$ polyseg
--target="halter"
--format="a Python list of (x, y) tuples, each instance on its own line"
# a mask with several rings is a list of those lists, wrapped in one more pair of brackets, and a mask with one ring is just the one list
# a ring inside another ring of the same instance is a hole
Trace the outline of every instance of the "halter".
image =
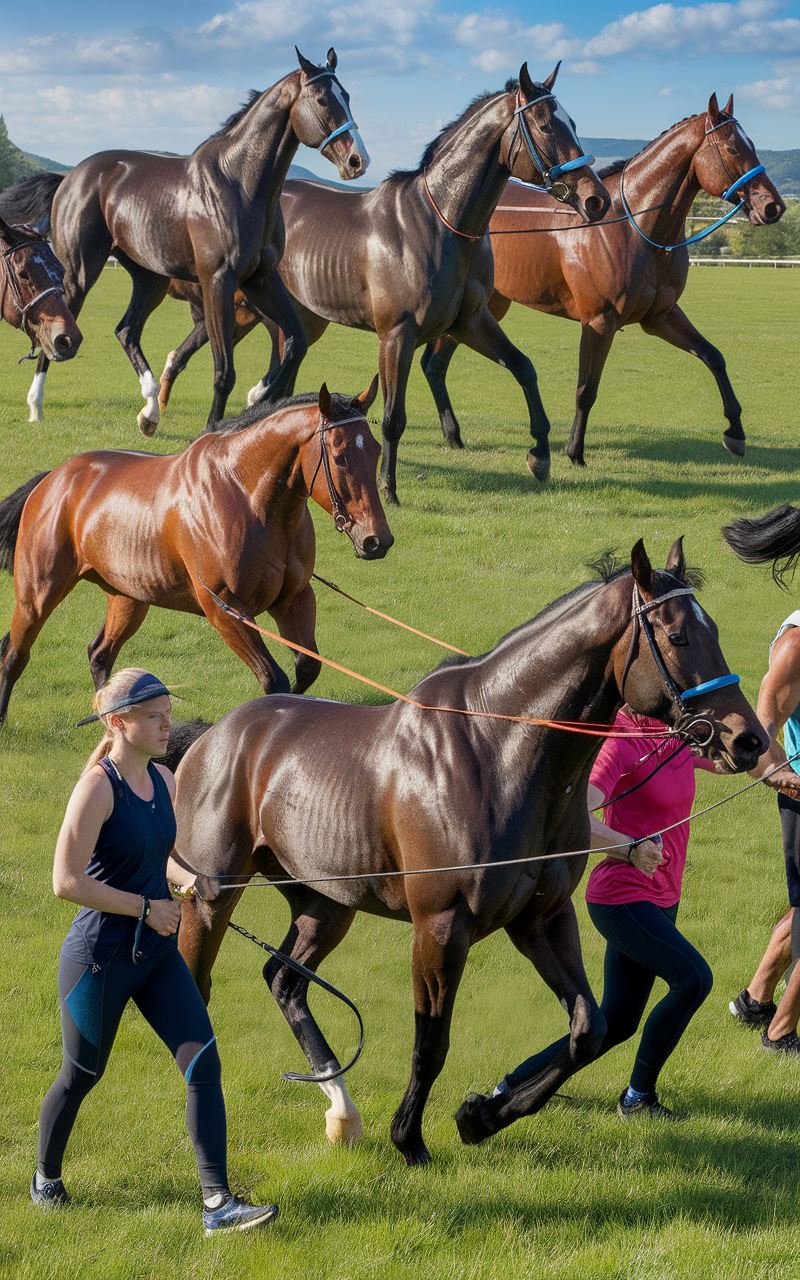
[[(747, 196), (743, 196), (734, 207), (710, 225), (679, 243), (674, 245), (663, 245), (651, 239), (639, 227), (625, 197), (623, 183), (626, 165), (620, 173), (620, 199), (627, 219), (641, 237), (649, 244), (666, 252), (685, 247), (702, 240), (725, 224), (747, 205)], [(731, 183), (722, 193), (720, 198), (732, 203), (737, 193), (745, 187), (755, 178), (766, 172), (765, 166), (759, 163), (737, 178), (731, 172), (715, 139), (711, 138), (718, 157), (728, 177), (732, 179)], [(705, 130), (705, 141), (719, 129), (729, 124), (738, 124), (737, 118), (730, 116)]]
[[(65, 291), (63, 285), (54, 285), (42, 290), (26, 303), (12, 264), (10, 260), (13, 254), (22, 249), (42, 244), (50, 251), (50, 245), (45, 238), (39, 236), (33, 239), (25, 239), (0, 252), (4, 265), (4, 286), (0, 299), (0, 314), (6, 290), (10, 290), (14, 304), (18, 311), (22, 327), (33, 342), (34, 336), (30, 330), (27, 317), (30, 310), (50, 294), (64, 295)], [(11, 230), (20, 231), (28, 230), (24, 225), (15, 225)]]
[[(358, 129), (355, 121), (349, 116), (344, 124), (331, 131), (315, 149), (322, 151), (332, 141), (346, 132), (351, 129)], [(305, 81), (306, 85), (310, 84), (320, 79), (329, 77), (337, 81), (341, 88), (343, 88), (332, 70), (324, 70)]]
[(367, 425), (363, 415), (359, 415), (326, 423), (321, 414), (318, 431), (320, 446), (320, 455), (308, 492), (312, 493), (320, 467), (322, 465), (331, 501), (334, 522), (337, 532), (345, 532), (351, 527), (353, 522), (348, 515), (345, 505), (335, 486), (325, 443), (325, 432), (331, 428), (357, 422), (361, 422)]
[(582, 154), (565, 162), (549, 165), (536, 147), (524, 113), (535, 104), (547, 100), (557, 101), (555, 95), (549, 92), (541, 95), (529, 102), (522, 102), (519, 88), (516, 97), (517, 104), (514, 113), (518, 121), (518, 130), (536, 167), (542, 176), (545, 189), (557, 200), (565, 202), (569, 199), (570, 190), (566, 183), (555, 181), (562, 175), (593, 164), (595, 160), (594, 156)]
[[(739, 674), (730, 673), (702, 682), (686, 690), (680, 690), (671, 676), (659, 649), (648, 613), (672, 598), (683, 596), (694, 596), (694, 590), (690, 587), (676, 588), (649, 601), (643, 599), (638, 584), (634, 581), (631, 607), (632, 629), (631, 639), (623, 672), (620, 690), (624, 697), (624, 686), (635, 655), (640, 630), (645, 635), (657, 670), (663, 684), (678, 712), (676, 731), (681, 737), (689, 737), (698, 746), (708, 746), (714, 735), (714, 725), (705, 717), (693, 716), (684, 705), (688, 700), (740, 683)], [(691, 730), (701, 726), (708, 731), (708, 736), (702, 740), (695, 737)]]

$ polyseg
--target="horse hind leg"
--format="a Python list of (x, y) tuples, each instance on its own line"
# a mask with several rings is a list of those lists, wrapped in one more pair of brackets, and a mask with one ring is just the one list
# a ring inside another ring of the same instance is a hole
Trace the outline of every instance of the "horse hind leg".
[(596, 400), (601, 377), (616, 331), (612, 327), (596, 329), (590, 325), (584, 325), (581, 332), (578, 383), (576, 394), (576, 411), (569, 439), (564, 451), (573, 463), (580, 466), (585, 465), (584, 444), (589, 414)]
[(439, 416), (444, 439), (452, 448), (463, 449), (464, 445), (459, 426), (446, 384), (447, 370), (459, 344), (452, 338), (446, 335), (425, 346), (420, 362), (421, 367), (433, 396)]
[(129, 306), (116, 328), (115, 334), (139, 378), (142, 395), (145, 400), (145, 406), (137, 416), (137, 422), (142, 433), (151, 437), (156, 431), (160, 417), (158, 396), (159, 386), (145, 357), (140, 344), (142, 331), (147, 319), (165, 298), (169, 287), (169, 279), (145, 270), (118, 250), (116, 256), (128, 272), (134, 286)]
[(31, 648), (50, 614), (72, 589), (77, 581), (77, 575), (49, 585), (49, 589), (38, 598), (25, 599), (21, 590), (16, 602), (9, 631), (0, 642), (0, 725), (4, 724), (12, 691), (29, 662)]
[[(314, 971), (344, 938), (354, 918), (354, 909), (343, 906), (311, 890), (292, 890), (284, 893), (292, 909), (292, 924), (279, 950)], [(310, 1011), (307, 1001), (309, 981), (276, 958), (271, 958), (264, 967), (263, 975), (281, 1011), (315, 1074), (326, 1075), (339, 1069), (340, 1063)], [(341, 1076), (319, 1084), (331, 1104), (326, 1112), (326, 1135), (333, 1144), (351, 1145), (358, 1141), (362, 1132), (361, 1117)]]
[(139, 629), (149, 609), (148, 604), (122, 596), (109, 595), (106, 617), (102, 627), (87, 648), (90, 669), (95, 688), (99, 689), (109, 678), (115, 662), (124, 643)]

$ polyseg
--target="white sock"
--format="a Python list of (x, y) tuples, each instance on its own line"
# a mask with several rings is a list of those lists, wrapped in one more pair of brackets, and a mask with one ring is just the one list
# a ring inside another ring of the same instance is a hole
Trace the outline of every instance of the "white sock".
[(218, 1192), (204, 1198), (203, 1202), (205, 1207), (210, 1210), (215, 1210), (221, 1207), (228, 1198), (227, 1194), (222, 1192)]
[(37, 1169), (35, 1177), (35, 1184), (37, 1189), (40, 1190), (47, 1185), (59, 1181), (59, 1179), (49, 1179), (44, 1177)]
[(495, 1087), (491, 1095), (489, 1096), (494, 1097), (500, 1096), (510, 1092), (510, 1088), (507, 1081), (504, 1077)]

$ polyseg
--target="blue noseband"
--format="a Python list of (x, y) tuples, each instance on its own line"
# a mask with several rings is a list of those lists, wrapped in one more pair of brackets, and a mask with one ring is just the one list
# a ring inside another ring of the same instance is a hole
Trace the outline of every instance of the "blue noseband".
[(535, 104), (549, 99), (558, 102), (554, 94), (546, 93), (528, 103), (522, 103), (515, 108), (514, 114), (517, 118), (521, 134), (533, 162), (543, 177), (545, 188), (563, 203), (568, 197), (569, 193), (565, 184), (561, 184), (562, 192), (554, 191), (554, 183), (564, 174), (593, 164), (596, 157), (583, 154), (564, 162), (551, 165), (543, 158), (534, 141), (524, 113)]
[(683, 701), (733, 685), (739, 685), (741, 678), (738, 674), (730, 673), (705, 682), (681, 692), (679, 700)]
[[(357, 125), (352, 118), (348, 118), (343, 124), (329, 133), (317, 147), (317, 150), (322, 151), (333, 140), (352, 129), (357, 129)], [(323, 78), (330, 78), (335, 79), (335, 73), (330, 70), (325, 70), (307, 80), (306, 85)]]

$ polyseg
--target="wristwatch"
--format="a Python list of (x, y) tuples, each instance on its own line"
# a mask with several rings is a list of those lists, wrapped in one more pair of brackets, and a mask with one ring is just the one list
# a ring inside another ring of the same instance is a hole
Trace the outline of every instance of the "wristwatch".
[(149, 899), (144, 895), (142, 895), (142, 907), (140, 913), (140, 920), (145, 920), (149, 917), (151, 910), (151, 904)]

